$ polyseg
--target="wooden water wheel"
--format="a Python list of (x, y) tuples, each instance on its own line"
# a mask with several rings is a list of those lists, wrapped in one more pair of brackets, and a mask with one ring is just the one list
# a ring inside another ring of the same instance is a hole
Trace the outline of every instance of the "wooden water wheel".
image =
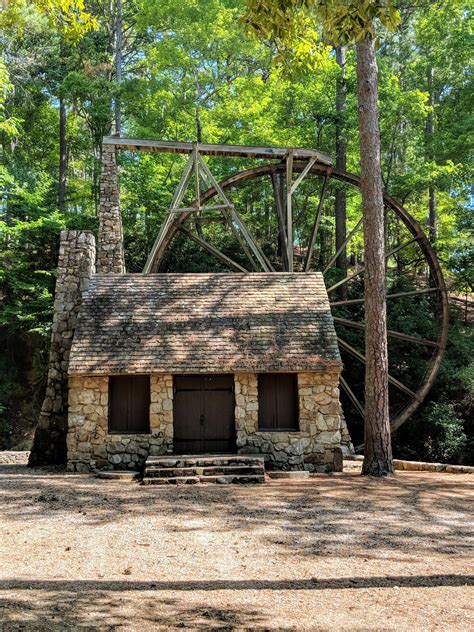
[[(177, 254), (186, 239), (213, 256), (222, 268), (243, 272), (321, 270), (324, 276), (336, 327), (344, 368), (341, 378), (341, 400), (355, 442), (363, 441), (364, 395), (364, 265), (362, 211), (359, 176), (333, 169), (329, 157), (313, 150), (301, 150), (153, 142), (143, 146), (134, 141), (112, 139), (114, 143), (128, 149), (148, 149), (190, 154), (182, 179), (148, 258), (144, 272), (176, 269)], [(385, 194), (387, 308), (388, 320), (390, 411), (392, 429), (396, 430), (407, 420), (425, 398), (435, 379), (441, 363), (447, 338), (448, 310), (446, 287), (437, 257), (421, 226), (395, 199)], [(218, 184), (202, 155), (243, 157), (278, 161), (234, 172)], [(337, 191), (342, 191), (349, 209), (347, 226), (336, 245), (334, 200)], [(188, 256), (178, 267), (182, 271), (196, 270)], [(193, 201), (185, 202), (187, 187), (194, 176)], [(200, 180), (208, 184), (207, 190), (201, 191)], [(262, 213), (266, 219), (262, 228)]]

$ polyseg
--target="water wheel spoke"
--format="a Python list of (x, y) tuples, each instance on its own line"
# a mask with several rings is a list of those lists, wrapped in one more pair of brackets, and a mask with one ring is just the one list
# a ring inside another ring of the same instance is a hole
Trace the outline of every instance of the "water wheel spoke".
[(348, 396), (351, 401), (356, 409), (365, 421), (365, 410), (363, 405), (359, 401), (345, 380), (341, 375), (340, 378), (340, 383), (342, 388)]
[(387, 253), (386, 252), (385, 258), (387, 259), (392, 256), (396, 253), (412, 244), (416, 242), (420, 239), (420, 236), (416, 236), (411, 239), (397, 246), (391, 250)]
[[(387, 333), (388, 336), (404, 340), (418, 344), (426, 346), (439, 347), (439, 342), (431, 340), (417, 337), (400, 332), (392, 330), (388, 330)], [(340, 317), (333, 316), (335, 322), (339, 323), (345, 326), (365, 331), (365, 323), (359, 323)]]
[(275, 270), (271, 263), (255, 241), (238, 212), (233, 208), (231, 211), (231, 220), (237, 225), (256, 259), (257, 259), (265, 272), (275, 271)]
[(246, 242), (234, 223), (233, 218), (231, 215), (229, 210), (222, 210), (222, 213), (228, 224), (234, 236), (237, 240), (248, 259), (253, 269), (257, 272), (260, 270), (252, 255), (248, 247)]
[(323, 276), (328, 271), (341, 253), (346, 247), (349, 242), (352, 238), (357, 232), (362, 224), (364, 218), (360, 218), (360, 219), (341, 245), (340, 247), (329, 261), (326, 266), (323, 270)]
[[(348, 275), (343, 279), (338, 282), (327, 289), (328, 293), (336, 289), (350, 280), (361, 274), (365, 271), (365, 265), (357, 271)], [(399, 251), (407, 247), (420, 239), (420, 237), (416, 236), (391, 250), (384, 255), (386, 260), (394, 254)], [(362, 300), (358, 302), (363, 302), (363, 298)], [(327, 267), (324, 271), (326, 272)], [(337, 256), (334, 258), (334, 261)], [(389, 294), (387, 298), (390, 296)]]
[(309, 243), (306, 257), (304, 267), (305, 272), (308, 272), (310, 269), (315, 245), (321, 219), (324, 202), (328, 188), (329, 184), (329, 176), (327, 173), (324, 178), (323, 184), (313, 226)]
[[(366, 267), (362, 267), (357, 271), (348, 275), (344, 278), (327, 289), (328, 293), (335, 290), (336, 289), (350, 280), (358, 276), (364, 272)], [(359, 302), (359, 299), (356, 300)], [(364, 300), (363, 298), (362, 301)]]
[[(366, 364), (366, 360), (365, 356), (358, 351), (348, 343), (338, 337), (337, 339), (340, 346), (347, 352), (358, 360), (365, 365)], [(407, 394), (414, 399), (418, 399), (417, 394), (407, 387), (402, 383), (391, 375), (389, 373), (388, 378), (388, 382), (399, 389)]]
[(391, 294), (387, 294), (386, 298), (396, 298), (410, 296), (414, 296), (439, 291), (439, 288), (435, 287), (431, 288), (425, 288), (417, 290), (403, 292)]
[(291, 147), (288, 151), (286, 161), (286, 223), (287, 245), (288, 271), (293, 272), (294, 267), (293, 254), (293, 224), (292, 201), (292, 178), (293, 168), (294, 152)]
[(189, 229), (184, 226), (180, 226), (179, 230), (185, 235), (206, 250), (212, 254), (218, 259), (225, 264), (231, 269), (235, 270), (239, 272), (249, 272), (245, 268), (223, 253), (218, 249), (201, 237), (193, 233)]
[(172, 214), (173, 209), (178, 208), (189, 184), (193, 174), (193, 169), (194, 159), (192, 154), (188, 159), (177, 188), (173, 196), (169, 209), (161, 226), (155, 241), (152, 247), (142, 272), (147, 273), (151, 272), (154, 262), (157, 253), (164, 242), (174, 220), (173, 213)]
[[(439, 288), (436, 287), (432, 288), (425, 288), (418, 290), (409, 291), (391, 294), (387, 294), (386, 297), (387, 299), (392, 298), (396, 298), (409, 296), (413, 296), (439, 291)], [(330, 306), (342, 306), (352, 304), (359, 304), (365, 302), (365, 298), (360, 298), (358, 299), (352, 299), (330, 302)], [(329, 292), (331, 288), (327, 291)]]

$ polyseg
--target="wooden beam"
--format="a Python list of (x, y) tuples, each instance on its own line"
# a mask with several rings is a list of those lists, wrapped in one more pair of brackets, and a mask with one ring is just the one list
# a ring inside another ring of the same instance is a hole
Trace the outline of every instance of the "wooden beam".
[(312, 232), (308, 249), (306, 256), (305, 264), (304, 268), (305, 272), (309, 272), (310, 270), (313, 253), (322, 213), (324, 202), (329, 184), (329, 174), (325, 175), (325, 176), (319, 202), (313, 226)]
[(257, 259), (265, 272), (273, 272), (275, 271), (268, 259), (258, 245), (254, 240), (240, 215), (234, 208), (230, 211), (232, 220), (236, 223), (256, 259)]
[(282, 175), (272, 172), (271, 175), (272, 185), (274, 194), (279, 234), (281, 238), (281, 244), (282, 262), (284, 271), (288, 271), (288, 259), (287, 238), (284, 213), (284, 204)]
[(286, 223), (287, 245), (288, 271), (292, 273), (294, 268), (293, 245), (293, 225), (292, 202), (292, 180), (293, 170), (294, 152), (292, 148), (290, 148), (287, 153), (286, 162)]
[(291, 193), (294, 193), (297, 188), (307, 174), (314, 165), (317, 162), (315, 158), (313, 158), (309, 160), (307, 164), (303, 170), (299, 175), (296, 180), (291, 186)]
[[(223, 156), (266, 159), (283, 160), (287, 155), (289, 149), (281, 147), (269, 147), (220, 144), (209, 144), (199, 143), (196, 148), (201, 155), (214, 156)], [(113, 136), (104, 136), (103, 144), (112, 145), (119, 149), (150, 151), (155, 151), (163, 153), (188, 154), (193, 154), (193, 142), (187, 142), (152, 140), (122, 138)], [(295, 160), (308, 160), (314, 158), (319, 163), (326, 165), (332, 165), (332, 160), (329, 155), (314, 149), (297, 148), (293, 150)]]
[(365, 410), (361, 403), (357, 399), (355, 395), (347, 383), (341, 375), (340, 380), (341, 386), (346, 393), (349, 397), (356, 409), (365, 421)]
[(360, 218), (360, 219), (352, 230), (341, 245), (340, 247), (334, 255), (330, 260), (326, 266), (323, 271), (323, 276), (327, 272), (336, 260), (339, 255), (347, 245), (348, 243), (359, 229), (362, 223), (363, 219), (364, 218)]
[(243, 267), (239, 264), (223, 253), (218, 249), (202, 238), (192, 233), (189, 229), (184, 226), (180, 226), (179, 230), (188, 237), (203, 248), (212, 254), (218, 259), (230, 268), (239, 272), (247, 273), (248, 271)]

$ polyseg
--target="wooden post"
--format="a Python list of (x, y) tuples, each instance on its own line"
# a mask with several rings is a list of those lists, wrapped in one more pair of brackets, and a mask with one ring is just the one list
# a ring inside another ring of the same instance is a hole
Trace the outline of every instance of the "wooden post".
[(293, 253), (293, 226), (292, 203), (292, 185), (293, 163), (294, 153), (292, 148), (289, 148), (286, 160), (286, 205), (287, 235), (287, 247), (288, 269), (289, 272), (293, 272), (294, 268)]

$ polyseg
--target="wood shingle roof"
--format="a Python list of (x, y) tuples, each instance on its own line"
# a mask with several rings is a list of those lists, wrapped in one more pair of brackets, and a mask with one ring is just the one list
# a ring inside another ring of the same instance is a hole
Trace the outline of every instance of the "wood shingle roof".
[(93, 276), (84, 294), (70, 354), (69, 374), (162, 373), (312, 371), (341, 366), (335, 331), (322, 275), (318, 273), (286, 273), (212, 274), (106, 274)]

